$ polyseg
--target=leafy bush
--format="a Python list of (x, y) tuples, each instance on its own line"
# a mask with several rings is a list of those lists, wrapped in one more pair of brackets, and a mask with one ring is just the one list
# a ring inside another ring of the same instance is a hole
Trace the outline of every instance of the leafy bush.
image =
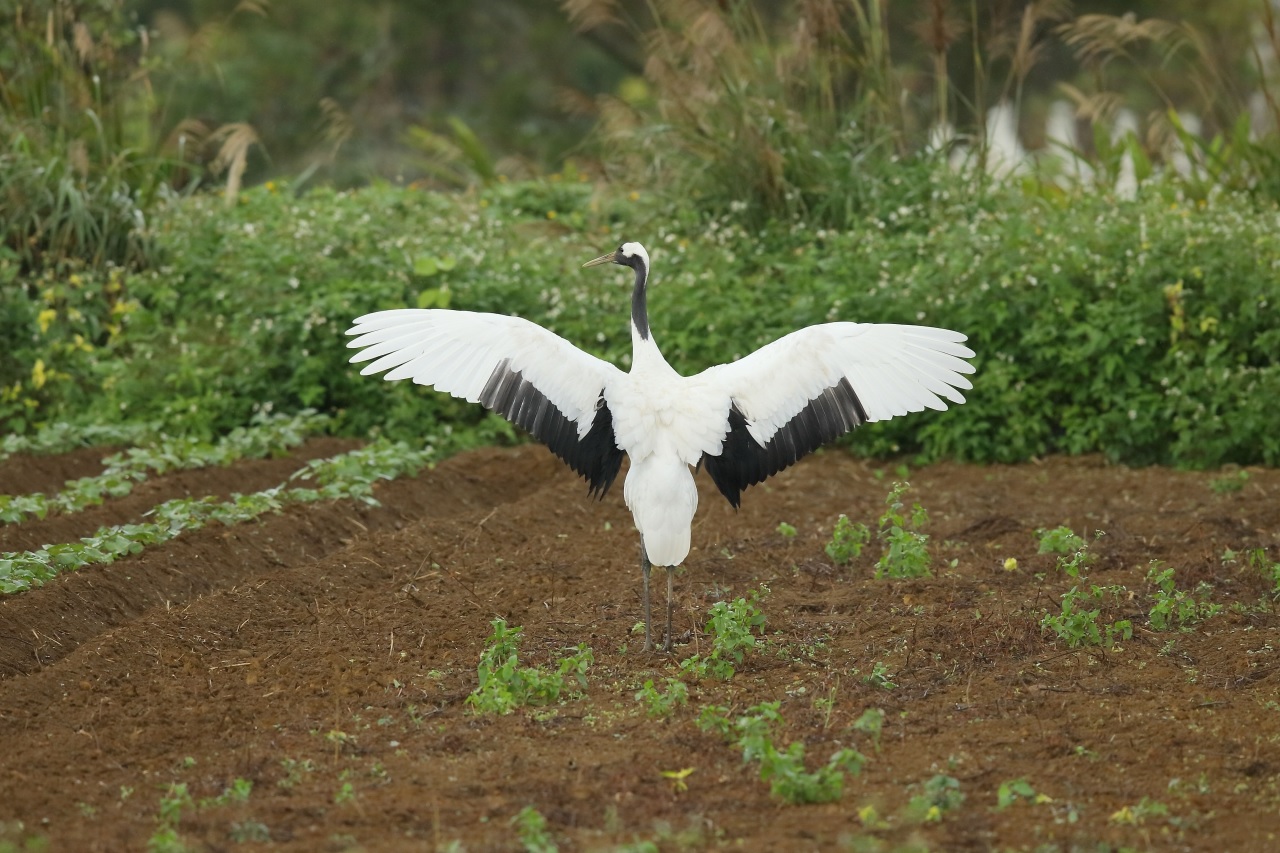
[(318, 190), (301, 199), (272, 184), (244, 193), (231, 211), (213, 198), (182, 199), (165, 208), (156, 236), (161, 265), (143, 272), (79, 273), (81, 283), (37, 276), (18, 290), (0, 286), (0, 331), (14, 345), (0, 351), (0, 429), (22, 434), (58, 420), (105, 424), (155, 421), (172, 433), (211, 437), (245, 423), (256, 410), (293, 412), (309, 406), (333, 415), (337, 432), (410, 438), (451, 424), (458, 444), (512, 440), (512, 429), (482, 417), (478, 408), (411, 385), (362, 377), (348, 363), (343, 332), (359, 313), (444, 299), (453, 308), (520, 314), (625, 367), (630, 353), (624, 278), (579, 272), (577, 263), (624, 238), (642, 238), (653, 248), (655, 283), (651, 297), (655, 336), (675, 367), (687, 373), (742, 355), (797, 327), (831, 319), (936, 324), (969, 333), (978, 368), (966, 405), (861, 427), (844, 440), (861, 453), (1011, 462), (1055, 452), (1097, 452), (1124, 462), (1212, 466), (1228, 462), (1280, 464), (1280, 333), (1273, 313), (1280, 300), (1280, 217), (1242, 196), (1220, 193), (1190, 206), (1155, 185), (1133, 202), (1087, 196), (1037, 200), (999, 191), (961, 198), (947, 191), (837, 232), (805, 224), (750, 229), (732, 216), (621, 231), (609, 221), (639, 222), (665, 212), (612, 196), (597, 200), (583, 183), (496, 184), (468, 198), (375, 186), (353, 194)]

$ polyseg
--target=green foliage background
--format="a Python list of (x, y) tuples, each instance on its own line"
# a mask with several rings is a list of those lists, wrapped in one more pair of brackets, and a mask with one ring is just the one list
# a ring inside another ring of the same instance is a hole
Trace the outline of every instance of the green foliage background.
[[(654, 199), (622, 199), (562, 177), (457, 196), (382, 186), (351, 192), (317, 190), (300, 199), (274, 184), (247, 192), (230, 212), (210, 196), (173, 202), (155, 236), (162, 258), (154, 268), (124, 278), (110, 271), (50, 281), (36, 301), (12, 300), (4, 314), (14, 331), (4, 373), (6, 429), (63, 419), (95, 423), (154, 419), (178, 431), (211, 436), (243, 423), (255, 412), (316, 408), (333, 414), (340, 432), (412, 438), (446, 425), (483, 424), (475, 440), (509, 440), (512, 431), (471, 406), (406, 383), (386, 384), (347, 365), (344, 332), (354, 318), (371, 310), (425, 304), (522, 315), (625, 367), (630, 347), (626, 277), (579, 268), (582, 261), (626, 239), (646, 239), (654, 260), (652, 311), (655, 336), (676, 368), (688, 373), (739, 356), (799, 326), (835, 319), (940, 325), (966, 332), (978, 354), (974, 388), (965, 406), (865, 427), (848, 439), (860, 452), (1010, 462), (1054, 452), (1101, 452), (1118, 461), (1199, 466), (1278, 461), (1280, 448), (1273, 426), (1280, 414), (1280, 335), (1273, 311), (1280, 297), (1280, 214), (1242, 195), (1221, 194), (1195, 204), (1156, 190), (1131, 203), (1105, 197), (1037, 198), (1012, 190), (973, 197), (941, 188), (930, 201), (893, 207), (843, 233), (796, 224), (749, 231), (730, 218), (672, 220)], [(33, 388), (30, 364), (43, 363), (44, 383)]]

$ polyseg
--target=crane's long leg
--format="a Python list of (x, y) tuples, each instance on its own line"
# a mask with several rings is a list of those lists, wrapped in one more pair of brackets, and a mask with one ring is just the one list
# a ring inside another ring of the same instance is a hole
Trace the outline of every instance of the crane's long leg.
[(663, 647), (663, 651), (670, 651), (672, 647), (673, 631), (672, 632), (673, 614), (673, 583), (674, 567), (667, 567), (667, 590), (666, 635)]
[(651, 565), (642, 538), (641, 543), (641, 561), (643, 580), (643, 601), (645, 632), (644, 651), (650, 651), (653, 647), (651, 636), (651, 612), (649, 584)]

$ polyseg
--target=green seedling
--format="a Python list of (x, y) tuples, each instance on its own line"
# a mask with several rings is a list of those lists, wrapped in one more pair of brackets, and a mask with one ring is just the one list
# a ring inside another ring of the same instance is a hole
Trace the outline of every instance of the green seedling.
[(1042, 629), (1051, 630), (1060, 639), (1066, 641), (1070, 648), (1104, 645), (1113, 646), (1117, 639), (1129, 640), (1132, 636), (1132, 622), (1126, 619), (1113, 621), (1109, 623), (1100, 621), (1102, 608), (1084, 609), (1081, 602), (1101, 602), (1105, 597), (1119, 598), (1126, 590), (1121, 586), (1101, 587), (1093, 584), (1088, 591), (1082, 591), (1078, 585), (1072, 587), (1062, 598), (1061, 612), (1057, 614), (1045, 614), (1040, 621)]
[(1210, 482), (1210, 488), (1216, 494), (1227, 494), (1241, 491), (1249, 480), (1249, 473), (1245, 470), (1241, 470), (1235, 473), (1214, 478)]
[(913, 504), (910, 517), (906, 517), (902, 496), (909, 488), (909, 483), (896, 482), (886, 499), (886, 509), (879, 522), (878, 538), (888, 547), (876, 565), (875, 577), (899, 579), (925, 577), (930, 575), (930, 557), (926, 547), (928, 536), (918, 530), (927, 523), (928, 515), (918, 502)]
[(518, 707), (549, 704), (558, 700), (569, 678), (576, 680), (580, 689), (586, 689), (585, 673), (594, 660), (592, 651), (584, 645), (579, 645), (575, 653), (559, 660), (556, 671), (549, 672), (539, 667), (519, 667), (518, 648), (522, 631), (521, 627), (509, 628), (505, 620), (498, 618), (491, 622), (493, 633), (488, 639), (488, 645), (482, 653), (477, 670), (479, 685), (464, 701), (477, 713), (509, 713)]
[(889, 672), (886, 665), (882, 662), (876, 662), (873, 667), (872, 672), (862, 677), (863, 682), (872, 686), (886, 690), (894, 690), (898, 685), (892, 681), (892, 673)]
[(683, 682), (674, 678), (667, 678), (667, 691), (658, 691), (651, 679), (646, 681), (642, 689), (635, 694), (636, 700), (645, 704), (647, 713), (650, 717), (659, 718), (669, 716), (677, 705), (686, 705), (688, 698), (688, 688)]
[(1160, 817), (1167, 818), (1169, 814), (1168, 807), (1163, 803), (1143, 797), (1139, 803), (1131, 806), (1124, 806), (1109, 817), (1110, 822), (1120, 825), (1140, 826), (1150, 819)]
[(1002, 811), (1017, 803), (1024, 802), (1039, 804), (1051, 802), (1051, 798), (1036, 792), (1032, 785), (1023, 777), (1003, 782), (998, 786), (996, 811)]
[(1153, 597), (1154, 602), (1149, 614), (1151, 628), (1160, 631), (1172, 629), (1188, 630), (1192, 626), (1216, 615), (1222, 611), (1223, 605), (1210, 603), (1207, 599), (1213, 590), (1209, 583), (1201, 582), (1194, 591), (1178, 590), (1175, 585), (1173, 568), (1160, 566), (1159, 561), (1153, 561), (1146, 576), (1148, 582), (1156, 587)]
[(797, 529), (792, 525), (786, 522), (780, 522), (776, 530), (783, 537), (787, 539), (794, 539), (797, 535)]
[(545, 818), (532, 806), (526, 806), (510, 821), (516, 828), (519, 839), (526, 853), (555, 853), (559, 849), (547, 829)]
[(1037, 529), (1036, 534), (1038, 538), (1038, 553), (1043, 554), (1050, 553), (1066, 555), (1084, 548), (1086, 544), (1083, 538), (1074, 533), (1072, 529), (1066, 526), (1060, 526), (1053, 529)]
[(870, 538), (869, 530), (864, 524), (851, 522), (846, 515), (840, 514), (833, 529), (831, 540), (827, 543), (824, 549), (827, 555), (838, 565), (846, 565), (859, 556)]
[(766, 702), (751, 708), (732, 721), (727, 717), (727, 708), (712, 706), (704, 709), (697, 724), (705, 731), (716, 731), (742, 750), (744, 763), (758, 762), (761, 781), (769, 781), (772, 794), (789, 804), (833, 802), (841, 797), (845, 773), (859, 774), (866, 760), (857, 750), (845, 748), (835, 751), (826, 764), (813, 771), (807, 771), (804, 760), (805, 745), (798, 741), (781, 750), (775, 746), (773, 732), (784, 725), (779, 702)]
[(924, 783), (922, 793), (912, 797), (906, 808), (907, 819), (915, 822), (940, 822), (945, 814), (959, 807), (965, 801), (965, 796), (961, 790), (959, 781), (951, 776), (940, 774), (932, 777)]
[(754, 632), (762, 633), (766, 619), (758, 604), (762, 597), (768, 594), (768, 588), (762, 586), (760, 590), (752, 590), (746, 598), (740, 597), (731, 602), (718, 602), (710, 608), (707, 630), (712, 636), (712, 651), (705, 657), (694, 655), (681, 663), (681, 670), (700, 678), (711, 675), (724, 680), (731, 679), (744, 659), (745, 650), (753, 648), (761, 641)]
[(866, 734), (871, 738), (876, 753), (880, 752), (880, 741), (885, 715), (882, 710), (875, 708), (868, 708), (852, 725), (853, 730)]

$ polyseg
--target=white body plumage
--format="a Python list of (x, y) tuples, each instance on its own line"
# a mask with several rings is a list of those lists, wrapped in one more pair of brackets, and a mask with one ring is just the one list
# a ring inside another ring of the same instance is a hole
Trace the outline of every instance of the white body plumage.
[(602, 496), (617, 475), (623, 452), (632, 460), (623, 495), (641, 535), (645, 576), (646, 629), (648, 564), (677, 567), (689, 554), (691, 526), (698, 502), (693, 469), (701, 464), (735, 508), (742, 491), (859, 424), (963, 402), (972, 354), (959, 333), (928, 327), (840, 322), (817, 325), (790, 334), (733, 363), (715, 366), (692, 377), (681, 376), (665, 361), (649, 331), (646, 303), (649, 257), (640, 243), (629, 243), (587, 265), (611, 262), (631, 267), (636, 275), (632, 304), (633, 360), (629, 373), (582, 351), (546, 329), (517, 317), (438, 309), (382, 311), (356, 319), (349, 347), (362, 349), (351, 361), (367, 362), (363, 375), (389, 370), (385, 380), (409, 379), (493, 409), (532, 433), (590, 483), (591, 491)]

